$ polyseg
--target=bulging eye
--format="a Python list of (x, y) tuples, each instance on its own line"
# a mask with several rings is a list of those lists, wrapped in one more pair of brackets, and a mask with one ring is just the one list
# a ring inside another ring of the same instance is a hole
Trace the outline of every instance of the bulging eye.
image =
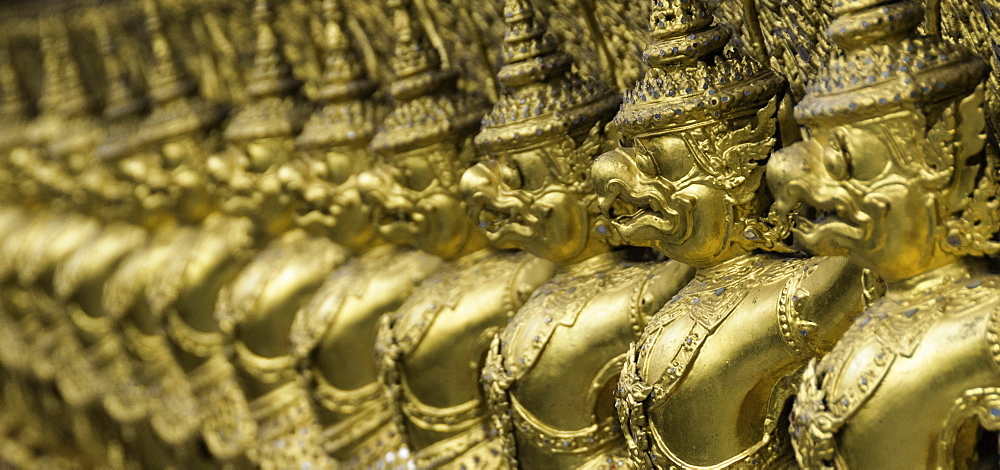
[(515, 168), (514, 168), (509, 165), (504, 164), (499, 166), (499, 175), (502, 182), (511, 189), (519, 189), (522, 187), (523, 183), (520, 172)]
[(309, 163), (310, 173), (316, 177), (321, 178), (327, 178), (327, 166), (324, 162), (318, 161), (313, 161)]
[(838, 180), (847, 180), (850, 176), (850, 154), (848, 149), (846, 136), (844, 132), (836, 131), (831, 136), (829, 148), (823, 154), (823, 163), (828, 173), (834, 178)]
[(635, 162), (638, 169), (647, 175), (654, 176), (659, 174), (659, 169), (656, 162), (648, 153), (644, 147), (635, 153)]

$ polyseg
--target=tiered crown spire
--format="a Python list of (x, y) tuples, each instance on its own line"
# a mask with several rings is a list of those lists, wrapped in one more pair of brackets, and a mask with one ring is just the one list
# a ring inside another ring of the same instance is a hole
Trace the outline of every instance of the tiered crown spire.
[(7, 119), (22, 119), (27, 110), (25, 100), (18, 81), (18, 77), (14, 68), (7, 37), (0, 35), (0, 94), (0, 115)]
[(26, 130), (26, 138), (32, 145), (43, 147), (48, 143), (49, 139), (59, 131), (58, 110), (64, 95), (61, 72), (61, 62), (58, 54), (56, 36), (56, 27), (53, 18), (43, 18), (38, 21), (39, 47), (41, 55), (42, 78), (40, 94), (38, 100), (38, 116), (31, 122)]
[(96, 120), (90, 113), (91, 101), (81, 79), (79, 69), (71, 50), (69, 30), (64, 18), (58, 18), (54, 20), (55, 36), (55, 47), (60, 67), (61, 99), (56, 108), (61, 124), (61, 129), (50, 137), (49, 150), (54, 156), (64, 156), (79, 152), (90, 152), (97, 145), (101, 135), (101, 129)]
[(807, 94), (795, 109), (796, 118), (804, 123), (827, 119), (861, 119), (883, 115), (888, 111), (907, 106), (920, 106), (967, 95), (982, 81), (986, 68), (981, 58), (961, 47), (932, 38), (918, 37), (917, 28), (923, 18), (923, 6), (911, 0), (844, 0), (833, 7), (834, 19), (827, 32), (847, 53), (833, 59), (825, 70), (807, 88)]
[(170, 43), (163, 28), (157, 0), (144, 0), (143, 4), (146, 16), (146, 26), (151, 42), (154, 62), (154, 66), (150, 81), (150, 95), (159, 104), (165, 103), (197, 93), (197, 85), (181, 66), (174, 49)]
[(280, 41), (272, 26), (273, 16), (267, 0), (255, 0), (253, 18), (257, 31), (255, 56), (252, 68), (248, 75), (247, 91), (250, 96), (250, 103), (243, 107), (228, 124), (225, 131), (225, 137), (232, 141), (243, 141), (271, 137), (286, 137), (295, 135), (300, 131), (306, 115), (302, 107), (293, 99), (301, 83), (293, 77), (290, 66), (283, 53)]
[(143, 124), (139, 133), (140, 141), (149, 144), (154, 144), (173, 137), (195, 132), (206, 131), (220, 122), (223, 117), (223, 111), (213, 104), (207, 103), (199, 96), (197, 84), (188, 77), (169, 42), (162, 25), (159, 8), (155, 0), (144, 0), (144, 7), (146, 15), (146, 24), (151, 41), (154, 60), (154, 66), (150, 79), (150, 95), (155, 102), (153, 111)]
[(327, 54), (323, 78), (318, 97), (324, 102), (324, 106), (310, 117), (297, 141), (303, 148), (319, 148), (342, 145), (367, 145), (375, 132), (376, 107), (371, 98), (377, 88), (377, 84), (368, 78), (363, 63), (354, 51), (352, 42), (343, 22), (343, 13), (339, 0), (323, 0), (323, 10)]
[(62, 100), (64, 90), (62, 85), (61, 68), (57, 48), (55, 19), (50, 18), (39, 20), (39, 46), (42, 63), (42, 82), (38, 105), (40, 115), (55, 115)]
[(86, 113), (90, 110), (91, 104), (90, 98), (81, 80), (79, 68), (73, 56), (69, 29), (65, 18), (56, 18), (54, 22), (57, 54), (59, 58), (61, 70), (60, 77), (63, 89), (61, 99), (57, 107), (58, 112), (66, 118), (78, 116)]
[(697, 125), (752, 114), (761, 108), (780, 91), (783, 85), (782, 79), (750, 57), (727, 57), (721, 53), (732, 34), (727, 26), (713, 24), (713, 9), (702, 0), (671, 1), (652, 0), (649, 28), (653, 40), (645, 49), (643, 57), (650, 68), (632, 91), (625, 94), (623, 105), (615, 120), (624, 134), (631, 136), (661, 132), (674, 128)]
[(118, 56), (118, 51), (105, 19), (97, 17), (94, 21), (94, 30), (97, 38), (98, 48), (104, 61), (105, 79), (107, 86), (106, 99), (103, 114), (107, 121), (106, 132), (103, 140), (96, 150), (97, 155), (103, 159), (114, 159), (124, 157), (134, 150), (138, 143), (135, 136), (138, 127), (140, 115), (147, 109), (148, 100), (138, 95), (130, 82)]
[(504, 10), (506, 29), (503, 45), (504, 64), (497, 76), (506, 91), (483, 122), (483, 129), (476, 139), (476, 144), (488, 151), (505, 151), (534, 145), (555, 138), (586, 133), (596, 124), (609, 122), (621, 102), (620, 97), (612, 92), (608, 86), (597, 80), (583, 78), (573, 70), (573, 58), (562, 50), (557, 39), (548, 32), (544, 21), (537, 18), (528, 0), (506, 0)]
[(382, 153), (399, 153), (443, 141), (458, 142), (477, 131), (486, 103), (482, 97), (458, 92), (457, 85), (458, 73), (453, 70), (442, 70), (440, 58), (437, 51), (427, 38), (420, 24), (411, 17), (408, 0), (389, 0), (389, 6), (393, 11), (393, 22), (396, 35), (396, 42), (392, 64), (397, 77), (390, 87), (390, 92), (395, 101), (395, 107), (385, 120), (382, 128), (374, 137), (372, 144), (376, 151)]
[(97, 38), (98, 48), (103, 60), (107, 90), (103, 114), (106, 119), (117, 120), (127, 116), (134, 116), (143, 110), (147, 103), (146, 99), (137, 95), (130, 82), (118, 56), (118, 50), (112, 39), (106, 20), (101, 18), (96, 18), (94, 22), (94, 31)]
[(5, 151), (13, 148), (25, 142), (24, 129), (26, 122), (26, 104), (18, 82), (17, 72), (14, 68), (6, 36), (0, 35), (0, 151)]
[(267, 0), (256, 0), (254, 6), (252, 17), (257, 29), (255, 54), (253, 68), (248, 75), (248, 92), (252, 98), (261, 99), (268, 97), (281, 97), (289, 95), (299, 88), (300, 82), (293, 77), (290, 66), (284, 55), (280, 39), (275, 33), (273, 26), (274, 16), (270, 6)]

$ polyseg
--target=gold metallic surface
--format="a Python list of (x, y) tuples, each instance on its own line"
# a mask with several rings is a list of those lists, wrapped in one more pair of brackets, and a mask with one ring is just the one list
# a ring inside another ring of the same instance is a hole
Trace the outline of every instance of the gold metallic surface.
[(483, 468), (994, 468), (1000, 465), (1000, 347), (998, 82), (1000, 3), (993, 0), (11, 0), (0, 4), (0, 468), (462, 469)]
[(657, 312), (625, 358), (618, 390), (618, 410), (633, 459), (647, 467), (751, 468), (786, 465), (792, 454), (783, 414), (802, 368), (810, 358), (823, 355), (863, 308), (862, 270), (839, 258), (792, 258), (783, 243), (791, 219), (771, 210), (763, 166), (776, 142), (776, 107), (784, 80), (754, 59), (725, 49), (732, 30), (711, 18), (712, 7), (703, 1), (655, 5), (649, 17), (653, 38), (644, 51), (650, 69), (626, 98), (615, 120), (625, 137), (622, 147), (603, 155), (593, 168), (601, 207), (626, 242), (654, 247), (666, 255), (697, 268), (694, 279)]
[[(925, 6), (900, 0), (878, 8), (866, 5), (836, 7), (830, 34), (845, 51), (816, 79), (794, 111), (809, 133), (805, 141), (788, 148), (768, 164), (781, 171), (772, 184), (782, 189), (780, 199), (786, 209), (802, 203), (809, 213), (826, 212), (827, 218), (801, 221), (796, 228), (797, 239), (817, 253), (846, 254), (888, 281), (887, 295), (869, 307), (825, 358), (806, 369), (791, 416), (796, 454), (803, 465), (812, 468), (956, 468), (996, 466), (996, 454), (978, 444), (1000, 426), (995, 392), (998, 381), (996, 277), (976, 257), (997, 252), (994, 233), (997, 229), (995, 140), (987, 134), (983, 79), (987, 64), (969, 50), (935, 37), (917, 36), (918, 21), (892, 12), (910, 12), (919, 17)], [(859, 74), (872, 74), (875, 78), (831, 94), (824, 84), (841, 80), (844, 69)], [(872, 31), (859, 22), (872, 21), (883, 26)]]
[(495, 430), (503, 443), (502, 453), (508, 466), (527, 468), (620, 468), (628, 457), (614, 410), (613, 393), (623, 355), (644, 327), (651, 315), (691, 278), (691, 269), (678, 263), (633, 262), (614, 249), (608, 237), (608, 225), (599, 213), (590, 176), (590, 163), (610, 141), (605, 129), (621, 100), (602, 82), (585, 79), (573, 71), (574, 64), (527, 0), (509, 0), (504, 5), (506, 32), (503, 49), (504, 64), (497, 77), (506, 90), (485, 120), (476, 142), (487, 157), (463, 175), (462, 189), (488, 237), (499, 248), (522, 249), (560, 265), (553, 279), (540, 286), (493, 341), (483, 374)]

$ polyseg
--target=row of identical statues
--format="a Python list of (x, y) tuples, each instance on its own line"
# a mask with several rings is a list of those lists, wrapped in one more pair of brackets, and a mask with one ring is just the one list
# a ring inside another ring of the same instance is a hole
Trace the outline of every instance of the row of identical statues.
[(0, 467), (35, 468), (493, 469), (766, 468), (993, 468), (1000, 463), (1000, 280), (995, 273), (1000, 213), (996, 140), (1000, 6), (994, 0), (653, 0), (637, 6), (601, 1), (505, 0), (496, 5), (424, 0), (142, 1), (12, 3), (0, 12), (0, 138)]

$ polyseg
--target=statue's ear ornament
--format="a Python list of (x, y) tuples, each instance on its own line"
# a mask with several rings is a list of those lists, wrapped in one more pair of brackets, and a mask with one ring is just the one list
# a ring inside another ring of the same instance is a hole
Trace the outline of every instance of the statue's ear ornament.
[(941, 120), (957, 128), (958, 138), (954, 139), (950, 149), (960, 165), (968, 165), (971, 158), (981, 154), (984, 162), (981, 175), (971, 171), (959, 171), (954, 177), (959, 180), (950, 185), (954, 188), (943, 196), (947, 198), (941, 205), (946, 209), (955, 208), (951, 213), (943, 215), (946, 220), (939, 229), (944, 232), (940, 243), (943, 251), (959, 255), (983, 256), (1000, 253), (1000, 243), (993, 236), (1000, 226), (1000, 188), (994, 146), (985, 146), (985, 118), (981, 110), (984, 99), (983, 85), (980, 85), (973, 94), (950, 107), (946, 112), (955, 112), (959, 116)]
[(695, 154), (695, 159), (701, 169), (711, 176), (716, 187), (732, 192), (743, 186), (750, 174), (766, 160), (772, 151), (775, 141), (776, 122), (775, 113), (777, 101), (773, 96), (756, 114), (756, 119), (741, 127), (733, 129), (731, 123), (720, 121), (712, 121), (709, 127), (703, 131), (704, 137), (693, 142), (698, 150)]

